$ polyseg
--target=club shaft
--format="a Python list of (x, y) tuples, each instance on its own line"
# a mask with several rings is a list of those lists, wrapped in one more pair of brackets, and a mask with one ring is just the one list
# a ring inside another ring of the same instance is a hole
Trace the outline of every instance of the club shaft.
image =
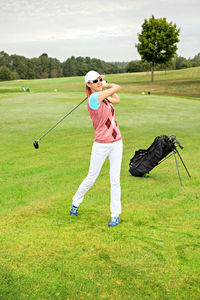
[(68, 113), (59, 121), (52, 127), (42, 136), (36, 141), (38, 142), (43, 138), (52, 130), (61, 122), (71, 113), (79, 106), (89, 97), (87, 97), (83, 100), (75, 107)]

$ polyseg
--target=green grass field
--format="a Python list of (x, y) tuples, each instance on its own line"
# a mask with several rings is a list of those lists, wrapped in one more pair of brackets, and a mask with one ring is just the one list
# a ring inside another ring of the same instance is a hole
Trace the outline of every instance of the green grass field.
[[(40, 147), (37, 151), (31, 143), (36, 140), (85, 97), (83, 77), (22, 81), (0, 82), (0, 130), (1, 134), (0, 157), (0, 300), (15, 299), (159, 299), (200, 299), (200, 187), (200, 150), (200, 67), (178, 71), (160, 72), (155, 73), (156, 83), (149, 84), (150, 74), (118, 74), (105, 76), (108, 81), (118, 83), (122, 86), (119, 94), (121, 101), (116, 107), (116, 116), (123, 138), (124, 148), (121, 174), (122, 204), (121, 224), (114, 228), (107, 228), (110, 217), (110, 198), (109, 161), (105, 162), (100, 175), (92, 189), (86, 194), (85, 199), (79, 209), (78, 219), (69, 215), (72, 198), (82, 180), (87, 175), (93, 138), (93, 127), (85, 104), (83, 104), (60, 124), (40, 142)], [(185, 148), (179, 151), (192, 177), (188, 177), (179, 159), (178, 160), (183, 186), (180, 186), (174, 158), (171, 157), (153, 170), (144, 178), (133, 178), (128, 171), (129, 160), (137, 149), (149, 147), (155, 137), (162, 134), (175, 134)], [(30, 87), (30, 93), (23, 93), (21, 86)], [(52, 92), (57, 88), (57, 93)], [(146, 94), (151, 90), (151, 95)]]

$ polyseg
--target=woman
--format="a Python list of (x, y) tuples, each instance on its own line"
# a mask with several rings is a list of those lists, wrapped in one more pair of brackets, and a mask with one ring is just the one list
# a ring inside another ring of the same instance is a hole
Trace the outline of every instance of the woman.
[(87, 176), (82, 182), (73, 198), (72, 207), (71, 205), (70, 215), (78, 216), (78, 208), (83, 200), (85, 194), (92, 186), (95, 182), (99, 174), (106, 157), (108, 156), (110, 161), (110, 173), (111, 195), (111, 202), (110, 206), (111, 212), (111, 220), (108, 226), (116, 226), (119, 222), (119, 215), (121, 212), (121, 198), (120, 175), (122, 156), (122, 137), (118, 126), (115, 119), (115, 114), (113, 104), (117, 104), (121, 101), (116, 93), (120, 90), (120, 86), (115, 84), (109, 84), (103, 81), (103, 75), (101, 75), (95, 71), (90, 71), (85, 75), (86, 91), (88, 96), (87, 103), (88, 110), (95, 130), (95, 140), (93, 144), (91, 156), (89, 172)]

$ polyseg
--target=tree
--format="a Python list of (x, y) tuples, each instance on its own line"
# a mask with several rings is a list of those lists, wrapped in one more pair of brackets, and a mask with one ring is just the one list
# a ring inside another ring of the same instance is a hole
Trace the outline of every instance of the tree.
[(130, 61), (126, 68), (127, 72), (142, 72), (143, 70), (142, 61), (134, 60), (136, 61)]
[(61, 77), (62, 75), (62, 70), (60, 61), (58, 59), (49, 57), (48, 60), (48, 65), (49, 71), (48, 71), (51, 78)]
[(11, 55), (10, 58), (11, 59), (10, 68), (12, 71), (16, 71), (19, 75), (21, 79), (29, 79), (29, 77), (27, 73), (27, 58), (23, 57), (25, 56), (21, 56), (14, 54), (16, 55)]
[(10, 68), (10, 67), (12, 64), (10, 56), (6, 53), (6, 52), (2, 51), (0, 53), (0, 66), (5, 66), (9, 68)]
[(40, 72), (40, 78), (48, 78), (49, 76), (49, 70), (48, 59), (48, 55), (45, 53), (43, 53), (43, 54), (39, 56), (39, 60)]
[(0, 80), (4, 81), (13, 80), (19, 78), (18, 74), (15, 72), (10, 71), (6, 66), (2, 66), (1, 68), (0, 66)]
[(200, 66), (200, 53), (197, 53), (199, 54), (195, 55), (193, 59), (190, 59), (190, 60), (192, 67), (195, 67)]
[(63, 73), (64, 77), (66, 77), (77, 76), (78, 74), (78, 67), (76, 62), (76, 58), (73, 56), (70, 57), (72, 58), (68, 58), (64, 63), (63, 61)]
[(142, 30), (141, 34), (138, 34), (138, 38), (139, 42), (136, 47), (142, 59), (143, 60), (151, 63), (152, 73), (152, 83), (154, 80), (154, 68), (156, 64), (164, 64), (168, 62), (175, 54), (177, 49), (176, 43), (180, 42), (178, 37), (180, 32), (180, 27), (178, 30), (176, 24), (172, 24), (172, 22), (168, 23), (166, 18), (162, 18), (156, 19), (153, 15), (149, 20), (145, 19), (142, 26)]
[(186, 58), (179, 56), (177, 56), (175, 62), (176, 69), (179, 69), (188, 68), (192, 66), (191, 62), (186, 59)]

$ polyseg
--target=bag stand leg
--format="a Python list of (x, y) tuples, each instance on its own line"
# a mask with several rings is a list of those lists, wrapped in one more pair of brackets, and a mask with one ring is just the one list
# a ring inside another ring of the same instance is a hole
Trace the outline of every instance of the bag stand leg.
[(189, 172), (186, 167), (186, 166), (183, 161), (177, 149), (176, 150), (177, 154), (178, 154), (181, 161), (189, 177), (191, 178), (191, 176)]
[(173, 152), (175, 159), (177, 169), (180, 181), (180, 185), (182, 186), (182, 183), (179, 170), (177, 161), (175, 152), (173, 149)]

